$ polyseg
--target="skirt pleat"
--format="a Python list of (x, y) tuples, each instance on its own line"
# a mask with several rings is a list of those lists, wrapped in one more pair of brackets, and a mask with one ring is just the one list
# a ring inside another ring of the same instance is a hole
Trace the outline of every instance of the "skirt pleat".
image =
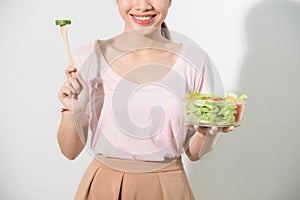
[(179, 170), (177, 171), (173, 171), (169, 172), (159, 173), (158, 174), (160, 178), (161, 185), (163, 194), (164, 194), (164, 200), (192, 200), (194, 199), (192, 191), (187, 179), (185, 172), (183, 170)]
[(95, 165), (92, 164), (94, 163), (91, 163), (85, 172), (78, 187), (76, 194), (74, 199), (77, 200), (85, 200), (87, 199), (89, 194), (90, 194), (90, 188), (96, 173), (99, 169), (99, 167)]
[[(87, 169), (82, 178), (75, 196), (75, 200), (194, 200), (194, 197), (186, 176), (181, 159), (179, 158), (165, 167), (154, 171), (137, 173), (120, 171), (110, 167), (99, 161), (99, 156), (92, 161), (92, 162)], [(110, 158), (114, 163), (121, 159)], [(128, 161), (128, 163), (134, 164), (134, 161)], [(150, 162), (145, 162), (146, 166)]]
[(98, 178), (94, 178), (90, 188), (90, 191), (87, 200), (94, 200), (105, 199), (118, 200), (121, 186), (124, 173), (114, 171), (101, 168), (96, 172), (98, 173), (94, 176)]

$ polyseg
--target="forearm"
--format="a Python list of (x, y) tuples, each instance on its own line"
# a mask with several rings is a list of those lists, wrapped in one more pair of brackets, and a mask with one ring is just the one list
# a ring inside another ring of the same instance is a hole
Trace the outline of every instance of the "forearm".
[(195, 161), (200, 159), (206, 154), (212, 150), (214, 146), (216, 138), (218, 134), (218, 130), (211, 129), (205, 134), (199, 132), (195, 132), (195, 133), (190, 140), (189, 145), (186, 151), (187, 156), (188, 156), (191, 161)]
[(58, 143), (62, 152), (64, 156), (71, 160), (75, 159), (80, 153), (84, 147), (84, 146), (86, 142), (85, 137), (79, 135), (76, 129), (75, 122), (72, 117), (72, 113), (67, 111), (68, 112), (63, 112), (62, 115), (61, 121), (59, 126), (57, 135)]

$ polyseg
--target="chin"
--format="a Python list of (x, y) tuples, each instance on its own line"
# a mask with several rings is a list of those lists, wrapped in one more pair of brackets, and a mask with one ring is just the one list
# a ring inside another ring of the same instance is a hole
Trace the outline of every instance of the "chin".
[(156, 33), (160, 33), (160, 28), (154, 27), (135, 27), (129, 31), (132, 31), (139, 34), (146, 36), (148, 35), (152, 35)]

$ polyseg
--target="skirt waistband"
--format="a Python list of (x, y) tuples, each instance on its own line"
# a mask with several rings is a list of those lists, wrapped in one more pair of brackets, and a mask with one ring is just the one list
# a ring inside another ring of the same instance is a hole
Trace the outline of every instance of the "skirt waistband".
[(105, 169), (117, 171), (121, 172), (136, 173), (140, 173), (161, 172), (167, 172), (172, 171), (183, 170), (183, 165), (181, 157), (178, 157), (178, 158), (168, 162), (166, 161), (158, 162), (160, 161), (146, 161), (134, 160), (130, 160), (115, 158), (106, 157), (102, 155), (98, 154), (96, 154), (92, 163), (92, 164)]

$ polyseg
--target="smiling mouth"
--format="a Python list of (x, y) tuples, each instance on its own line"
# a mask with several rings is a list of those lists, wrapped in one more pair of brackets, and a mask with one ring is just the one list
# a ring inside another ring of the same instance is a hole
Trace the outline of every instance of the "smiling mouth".
[(156, 16), (156, 14), (152, 15), (137, 15), (131, 14), (131, 15), (133, 19), (137, 24), (141, 24), (145, 25), (149, 24), (153, 21)]

